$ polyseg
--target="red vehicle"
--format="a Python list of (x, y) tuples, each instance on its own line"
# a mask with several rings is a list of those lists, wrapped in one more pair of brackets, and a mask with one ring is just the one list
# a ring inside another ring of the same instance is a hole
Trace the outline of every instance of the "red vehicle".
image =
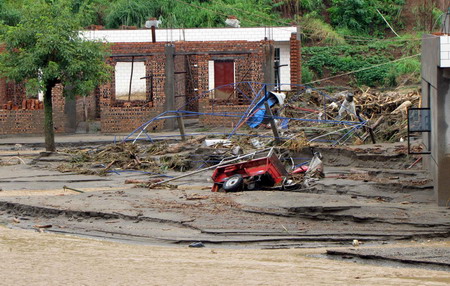
[(211, 191), (216, 192), (222, 189), (227, 192), (243, 190), (252, 190), (256, 188), (267, 187), (273, 187), (278, 185), (283, 186), (286, 181), (289, 174), (275, 153), (274, 148), (269, 149), (252, 153), (249, 161), (246, 154), (246, 161), (242, 161), (243, 157), (235, 159), (240, 162), (217, 167), (212, 176), (214, 183)]

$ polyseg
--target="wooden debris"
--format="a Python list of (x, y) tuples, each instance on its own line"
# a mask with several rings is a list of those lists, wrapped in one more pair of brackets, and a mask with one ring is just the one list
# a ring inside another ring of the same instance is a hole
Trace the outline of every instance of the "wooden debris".
[(50, 228), (54, 227), (50, 224), (46, 225), (35, 225), (32, 227), (37, 228)]
[(72, 188), (65, 186), (62, 187), (64, 188), (62, 189), (67, 190), (65, 189), (73, 191), (80, 193), (86, 193), (84, 191)]

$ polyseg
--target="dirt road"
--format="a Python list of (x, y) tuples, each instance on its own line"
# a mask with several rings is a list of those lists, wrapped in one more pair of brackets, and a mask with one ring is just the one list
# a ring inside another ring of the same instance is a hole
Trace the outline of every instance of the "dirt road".
[(93, 240), (78, 237), (11, 229), (0, 227), (0, 260), (1, 276), (0, 285), (225, 285), (400, 285), (449, 285), (450, 277), (448, 272), (425, 270), (414, 268), (398, 268), (368, 265), (310, 257), (311, 254), (324, 253), (324, 249), (255, 250), (212, 249), (208, 248), (197, 249), (182, 247), (161, 247)]

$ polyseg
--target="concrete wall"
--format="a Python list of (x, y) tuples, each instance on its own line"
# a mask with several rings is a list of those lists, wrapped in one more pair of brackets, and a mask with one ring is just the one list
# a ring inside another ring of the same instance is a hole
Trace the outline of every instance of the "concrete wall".
[(439, 36), (428, 35), (424, 35), (422, 42), (422, 107), (430, 107), (431, 111), (431, 135), (423, 139), (431, 150), (431, 154), (427, 161), (428, 161), (434, 181), (434, 188), (438, 205), (442, 206), (446, 206), (450, 205), (450, 131), (449, 127), (450, 121), (450, 85), (450, 68), (440, 67), (440, 48), (441, 40)]

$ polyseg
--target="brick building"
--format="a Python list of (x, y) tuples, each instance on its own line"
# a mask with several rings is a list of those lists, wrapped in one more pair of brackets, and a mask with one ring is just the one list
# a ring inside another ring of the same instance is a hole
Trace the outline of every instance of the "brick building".
[[(290, 89), (289, 84), (300, 84), (300, 41), (296, 38), (296, 27), (278, 27), (276, 28), (228, 28), (206, 29), (156, 29), (154, 40), (150, 29), (118, 30), (93, 30), (83, 31), (82, 35), (89, 40), (100, 40), (111, 44), (111, 53), (108, 62), (114, 67), (110, 82), (97, 88), (94, 95), (85, 98), (63, 99), (60, 87), (54, 89), (54, 113), (57, 132), (74, 132), (80, 122), (91, 121), (100, 121), (102, 133), (129, 132), (165, 110), (183, 109), (191, 111), (208, 112), (213, 111), (244, 111), (248, 103), (245, 99), (250, 92), (248, 86), (237, 87), (232, 83), (247, 82), (280, 82), (284, 84), (282, 89)], [(27, 100), (22, 87), (0, 79), (0, 134), (31, 133), (42, 133), (43, 111), (38, 100)], [(223, 118), (200, 116), (200, 120), (207, 124), (223, 124)], [(274, 69), (275, 64), (282, 65), (280, 69)]]

